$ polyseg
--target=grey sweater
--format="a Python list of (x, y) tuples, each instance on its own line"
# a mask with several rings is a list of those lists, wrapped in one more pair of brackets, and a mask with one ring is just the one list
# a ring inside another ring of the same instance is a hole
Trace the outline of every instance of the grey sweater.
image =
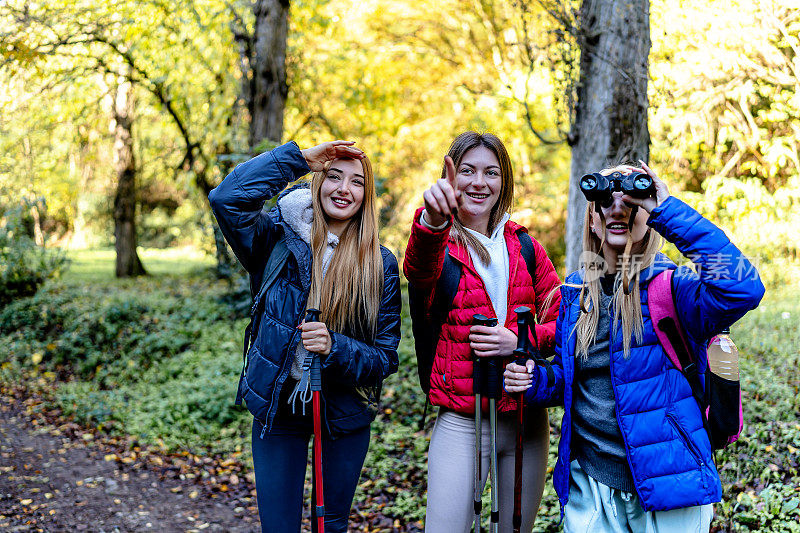
[(635, 488), (627, 460), (623, 439), (616, 416), (615, 401), (610, 372), (610, 321), (614, 276), (607, 276), (602, 280), (603, 290), (601, 295), (600, 312), (595, 343), (589, 349), (588, 357), (577, 356), (575, 363), (574, 397), (572, 407), (573, 442), (572, 449), (572, 458), (577, 459), (581, 467), (590, 477), (610, 487), (626, 492), (634, 492)]

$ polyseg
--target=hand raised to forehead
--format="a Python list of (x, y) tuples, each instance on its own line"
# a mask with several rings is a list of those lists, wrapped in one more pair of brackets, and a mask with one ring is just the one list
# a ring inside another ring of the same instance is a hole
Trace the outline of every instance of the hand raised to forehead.
[(301, 152), (311, 170), (316, 172), (324, 169), (324, 163), (341, 158), (348, 158), (361, 159), (365, 157), (364, 152), (354, 146), (354, 141), (336, 140), (323, 143), (313, 147), (301, 150)]

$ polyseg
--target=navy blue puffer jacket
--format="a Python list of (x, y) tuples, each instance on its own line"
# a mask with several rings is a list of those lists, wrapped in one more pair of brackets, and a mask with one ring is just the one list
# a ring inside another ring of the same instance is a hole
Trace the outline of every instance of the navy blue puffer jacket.
[[(283, 271), (264, 295), (263, 311), (254, 321), (254, 340), (248, 354), (245, 400), (251, 412), (269, 432), (277, 410), (280, 392), (289, 375), (300, 333), (296, 327), (302, 320), (310, 290), (312, 253), (309, 244), (296, 234), (284, 220), (277, 206), (268, 213), (261, 210), (266, 200), (275, 196), (290, 182), (311, 171), (296, 144), (290, 142), (239, 165), (209, 195), (210, 204), (225, 237), (251, 278), (251, 286), (259, 287), (268, 258), (276, 242), (284, 238), (290, 254)], [(400, 336), (400, 298), (398, 265), (393, 253), (381, 246), (384, 276), (382, 297), (378, 316), (376, 338), (370, 343), (331, 330), (331, 353), (321, 356), (323, 392), (324, 420), (331, 435), (336, 436), (366, 427), (374, 418), (377, 397), (383, 380), (398, 369), (397, 347)]]
[[(610, 369), (617, 416), (637, 494), (645, 511), (668, 510), (717, 502), (721, 500), (721, 483), (714, 464), (710, 442), (703, 425), (700, 410), (683, 375), (672, 365), (658, 341), (650, 320), (647, 289), (649, 281), (663, 270), (677, 268), (665, 255), (659, 253), (653, 266), (641, 273), (640, 282), (643, 328), (642, 342), (631, 339), (630, 357), (623, 357), (622, 327), (612, 328)], [(765, 290), (754, 268), (723, 232), (686, 204), (674, 197), (670, 197), (651, 212), (648, 224), (697, 264), (697, 273), (686, 267), (679, 267), (673, 275), (673, 293), (679, 318), (703, 376), (707, 365), (705, 351), (708, 339), (733, 323), (759, 304)], [(554, 380), (549, 380), (544, 368), (539, 366), (534, 370), (532, 386), (526, 392), (526, 401), (538, 405), (564, 405), (559, 454), (554, 471), (554, 485), (562, 507), (568, 505), (570, 481), (572, 392), (575, 373), (576, 341), (575, 327), (580, 313), (579, 295), (582, 278), (581, 271), (568, 276), (563, 291), (555, 338)]]

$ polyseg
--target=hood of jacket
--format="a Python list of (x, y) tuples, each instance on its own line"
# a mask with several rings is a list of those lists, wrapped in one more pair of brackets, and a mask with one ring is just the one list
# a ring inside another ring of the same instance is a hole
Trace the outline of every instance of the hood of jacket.
[[(278, 198), (277, 207), (280, 214), (280, 218), (307, 244), (311, 245), (311, 237), (313, 217), (313, 212), (311, 191), (307, 184), (300, 184), (289, 189)], [(328, 232), (327, 241), (327, 245), (334, 248), (338, 245), (339, 239), (335, 234)]]

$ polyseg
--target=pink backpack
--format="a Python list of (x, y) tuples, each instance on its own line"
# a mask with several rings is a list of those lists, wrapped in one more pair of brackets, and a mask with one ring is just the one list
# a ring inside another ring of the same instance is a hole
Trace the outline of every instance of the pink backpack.
[[(740, 385), (738, 380), (734, 381), (722, 377), (710, 371), (707, 363), (705, 373), (705, 390), (702, 385), (695, 360), (697, 355), (691, 352), (676, 311), (672, 288), (673, 270), (665, 270), (651, 280), (648, 287), (648, 306), (653, 326), (662, 347), (673, 364), (686, 378), (690, 386), (694, 397), (701, 409), (704, 425), (714, 450), (721, 449), (737, 440), (743, 428), (743, 420)], [(716, 335), (709, 341), (708, 346), (721, 341)]]

